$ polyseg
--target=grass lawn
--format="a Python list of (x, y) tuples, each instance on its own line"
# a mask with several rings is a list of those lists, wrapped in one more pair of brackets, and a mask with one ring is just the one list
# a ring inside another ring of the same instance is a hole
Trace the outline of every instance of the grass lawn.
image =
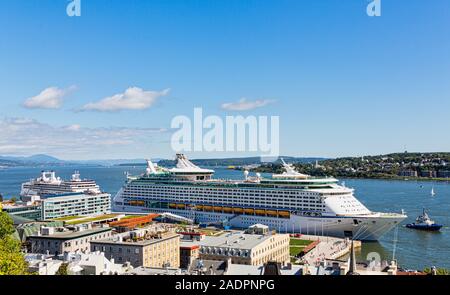
[(305, 240), (292, 238), (290, 240), (290, 246), (302, 246), (304, 247), (309, 245), (310, 244), (314, 242), (309, 240)]
[(118, 214), (105, 214), (107, 215), (103, 215), (95, 217), (81, 219), (73, 221), (69, 221), (66, 223), (73, 225), (80, 224), (84, 223), (97, 221), (105, 219), (112, 218), (118, 216)]
[(291, 246), (290, 249), (290, 256), (295, 256), (299, 254), (303, 249), (305, 247), (297, 246)]
[(81, 216), (67, 216), (65, 217), (58, 218), (54, 219), (51, 220), (55, 221), (67, 221), (75, 219), (81, 218)]
[(145, 217), (145, 215), (128, 215), (126, 216), (121, 218), (121, 220), (124, 220), (134, 218), (141, 217)]

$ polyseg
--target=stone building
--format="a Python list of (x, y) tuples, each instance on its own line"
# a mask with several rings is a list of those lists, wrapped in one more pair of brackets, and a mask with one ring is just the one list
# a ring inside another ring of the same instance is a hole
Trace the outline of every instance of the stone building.
[(285, 234), (249, 234), (242, 231), (229, 231), (217, 236), (207, 236), (198, 241), (194, 240), (188, 241), (182, 239), (181, 247), (187, 247), (195, 245), (199, 245), (199, 258), (207, 260), (224, 260), (231, 259), (232, 264), (260, 265), (272, 261), (282, 263), (286, 263), (290, 261), (289, 252), (289, 235)]
[(96, 240), (109, 238), (112, 234), (110, 227), (91, 228), (88, 226), (75, 226), (73, 227), (42, 227), (37, 234), (28, 237), (31, 247), (31, 252), (36, 253), (56, 255), (72, 252), (80, 251), (85, 252), (89, 252), (91, 242)]
[(113, 258), (118, 263), (124, 263), (128, 262), (134, 267), (144, 266), (145, 267), (173, 267), (178, 268), (180, 265), (180, 235), (170, 232), (155, 233), (152, 229), (142, 229), (120, 234), (112, 238), (96, 241), (91, 243), (91, 251), (100, 251), (105, 253), (105, 257), (109, 259)]

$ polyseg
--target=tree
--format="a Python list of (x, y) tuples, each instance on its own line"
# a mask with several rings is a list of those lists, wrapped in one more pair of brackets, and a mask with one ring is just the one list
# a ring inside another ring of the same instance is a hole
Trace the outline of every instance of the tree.
[(55, 275), (68, 275), (68, 263), (62, 263), (59, 268), (57, 272), (56, 271)]
[(0, 275), (19, 275), (27, 273), (27, 264), (21, 251), (21, 246), (20, 241), (16, 240), (12, 235), (15, 230), (13, 225), (13, 221), (6, 212), (0, 212)]
[(2, 194), (0, 192), (0, 202), (3, 202), (3, 198), (4, 199)]
[(0, 275), (20, 275), (27, 274), (27, 264), (25, 260), (23, 255), (20, 250), (20, 242), (15, 239), (11, 235), (0, 239)]
[(2, 239), (2, 240), (6, 237), (14, 233), (15, 230), (13, 225), (13, 221), (6, 212), (0, 212), (0, 239)]

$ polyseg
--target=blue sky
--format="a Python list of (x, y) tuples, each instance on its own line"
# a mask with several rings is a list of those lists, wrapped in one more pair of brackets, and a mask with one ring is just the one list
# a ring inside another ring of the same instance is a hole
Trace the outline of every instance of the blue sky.
[[(66, 159), (169, 157), (173, 154), (169, 144), (171, 119), (178, 115), (192, 116), (194, 107), (202, 107), (205, 115), (276, 115), (280, 117), (280, 147), (282, 155), (305, 156), (354, 156), (404, 151), (450, 151), (448, 128), (450, 124), (450, 2), (446, 0), (382, 0), (382, 16), (370, 18), (366, 13), (367, 0), (328, 0), (312, 1), (290, 0), (129, 0), (82, 0), (81, 17), (68, 17), (66, 13), (67, 0), (2, 0), (0, 6), (0, 154), (26, 155), (38, 153), (47, 153)], [(130, 88), (147, 102), (132, 109), (105, 111), (105, 99), (125, 93)], [(49, 108), (37, 108), (36, 97), (43, 92), (59, 99)], [(257, 102), (254, 108), (239, 111), (223, 109), (222, 105), (228, 103), (236, 105), (242, 98), (251, 103)], [(192, 157), (205, 157), (246, 155), (237, 153), (191, 153)], [(26, 100), (34, 97), (35, 104)]]

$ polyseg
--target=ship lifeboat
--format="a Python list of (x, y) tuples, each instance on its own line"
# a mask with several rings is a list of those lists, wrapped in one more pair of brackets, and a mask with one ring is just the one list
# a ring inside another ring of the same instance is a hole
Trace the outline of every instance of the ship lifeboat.
[(202, 205), (196, 205), (195, 208), (197, 211), (202, 211), (204, 206)]
[(130, 205), (135, 206), (142, 206), (146, 203), (143, 201), (130, 201)]
[(215, 206), (213, 208), (215, 213), (216, 212), (222, 212), (223, 208), (224, 207), (219, 206)]
[(177, 205), (173, 203), (170, 203), (169, 206), (170, 209), (176, 209)]
[(248, 215), (254, 215), (254, 209), (250, 208), (245, 208), (244, 211), (245, 214)]
[(288, 211), (280, 211), (278, 212), (279, 216), (279, 217), (284, 218), (290, 218), (290, 212)]
[(273, 217), (277, 217), (277, 211), (269, 210), (266, 211), (267, 216)]
[(177, 204), (177, 209), (185, 209), (186, 207), (186, 205), (184, 204)]
[(226, 213), (232, 213), (233, 209), (229, 207), (223, 207), (223, 212)]
[(261, 216), (265, 216), (266, 214), (265, 210), (263, 210), (259, 209), (260, 210), (256, 209), (258, 210), (255, 210), (255, 215)]
[(208, 211), (208, 212), (212, 211), (212, 206), (206, 206), (206, 204), (203, 208), (204, 211)]
[(236, 214), (242, 214), (243, 213), (243, 209), (242, 208), (236, 207), (237, 208), (233, 208), (233, 213)]

